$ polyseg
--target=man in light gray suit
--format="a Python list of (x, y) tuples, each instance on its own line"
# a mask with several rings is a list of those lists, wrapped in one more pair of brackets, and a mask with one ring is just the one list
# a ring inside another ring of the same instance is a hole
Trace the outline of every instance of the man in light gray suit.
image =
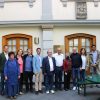
[[(92, 50), (89, 55), (90, 62), (89, 60), (90, 64), (89, 63), (90, 66), (90, 73), (93, 74), (100, 74), (100, 51), (96, 50), (96, 46), (94, 45), (91, 46)], [(100, 88), (99, 84), (98, 86), (97, 84), (96, 86)], [(93, 85), (90, 86), (93, 87)]]
[(89, 55), (90, 57), (90, 70), (92, 74), (99, 74), (100, 73), (99, 68), (100, 70), (99, 62), (100, 64), (100, 53), (97, 49), (96, 51), (96, 46), (94, 45), (92, 45), (91, 49), (92, 47), (92, 50)]

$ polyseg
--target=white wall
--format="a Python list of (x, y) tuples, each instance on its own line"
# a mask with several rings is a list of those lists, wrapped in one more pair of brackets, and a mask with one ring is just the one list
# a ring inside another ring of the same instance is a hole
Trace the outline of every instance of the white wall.
[(87, 12), (88, 16), (87, 14), (87, 19), (92, 20), (100, 20), (100, 12), (99, 14), (100, 10), (100, 2), (98, 3), (98, 7), (95, 7), (93, 2), (88, 2), (87, 5)]
[[(29, 3), (27, 2), (15, 2), (11, 3), (13, 2), (6, 3), (4, 4), (4, 8), (0, 8), (0, 21), (5, 21), (14, 20), (18, 21), (16, 20), (40, 20), (42, 17), (42, 0), (36, 0), (36, 2), (34, 2), (34, 6), (31, 8), (29, 7)], [(75, 14), (75, 2), (67, 2), (67, 7), (63, 7), (62, 2), (59, 0), (52, 0), (52, 11), (53, 19), (56, 20), (74, 20), (76, 19)], [(93, 2), (87, 2), (87, 20), (100, 20), (100, 12), (99, 14), (100, 10), (100, 1), (98, 4), (99, 6), (97, 7), (95, 7)], [(48, 6), (49, 4), (45, 5), (47, 6), (46, 9)]]
[(15, 2), (11, 3), (6, 3), (4, 4), (4, 8), (0, 8), (0, 21), (16, 20), (37, 20), (41, 19), (42, 15), (42, 0), (36, 0), (36, 2), (35, 2), (33, 7), (31, 8), (29, 7), (29, 3), (27, 2), (19, 2), (15, 3), (17, 2), (13, 3)]
[[(32, 40), (33, 44), (33, 53), (36, 54), (36, 49), (37, 47), (41, 47), (42, 49), (42, 32), (40, 28), (38, 27), (14, 27), (16, 28), (12, 27), (14, 28), (0, 28), (0, 53), (2, 50), (2, 36), (9, 34), (19, 33), (20, 35), (20, 33), (23, 34), (31, 35), (33, 39), (33, 42)], [(40, 42), (39, 43), (38, 45), (34, 44), (34, 37), (39, 37)]]
[[(67, 7), (63, 7), (62, 2), (59, 0), (52, 0), (52, 7), (53, 15), (53, 19), (60, 20), (75, 20), (76, 19), (75, 8), (75, 2), (67, 2)], [(97, 7), (94, 6), (94, 2), (87, 2), (87, 20), (100, 20), (100, 12), (99, 14), (100, 11), (100, 1), (98, 4), (99, 6)]]
[(63, 7), (62, 2), (59, 0), (52, 0), (52, 9), (53, 15), (53, 19), (60, 20), (58, 19), (62, 20), (66, 20), (64, 19), (70, 20), (74, 20), (75, 18), (75, 2), (69, 2), (67, 3), (67, 7)]

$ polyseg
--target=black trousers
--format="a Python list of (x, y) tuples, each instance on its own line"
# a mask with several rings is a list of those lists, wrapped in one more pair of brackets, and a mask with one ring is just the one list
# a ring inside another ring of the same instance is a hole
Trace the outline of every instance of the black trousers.
[(62, 65), (61, 67), (57, 67), (55, 71), (55, 88), (57, 89), (61, 89), (62, 87)]
[(1, 73), (1, 82), (0, 86), (1, 84), (0, 89), (0, 93), (3, 94), (4, 94), (4, 84), (5, 86), (4, 79), (5, 81), (4, 73)]
[(33, 72), (31, 72), (25, 71), (25, 79), (26, 91), (27, 93), (30, 89), (31, 92), (33, 89), (33, 81), (32, 83), (33, 76)]
[(70, 89), (70, 81), (71, 75), (71, 71), (68, 71), (66, 76), (64, 71), (64, 89)]
[(46, 74), (45, 77), (45, 81), (46, 91), (54, 89), (53, 88), (53, 84), (54, 72), (50, 72)]
[(21, 73), (19, 83), (19, 92), (22, 92), (23, 90), (23, 73)]

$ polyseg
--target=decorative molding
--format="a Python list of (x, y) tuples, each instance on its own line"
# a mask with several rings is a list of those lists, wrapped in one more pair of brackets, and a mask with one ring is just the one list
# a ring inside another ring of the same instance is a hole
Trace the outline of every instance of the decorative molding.
[(37, 27), (41, 27), (46, 28), (42, 26), (46, 26), (47, 28), (47, 25), (50, 25), (54, 27), (57, 26), (94, 26), (92, 27), (96, 26), (94, 27), (100, 26), (100, 20), (27, 20), (29, 21), (23, 20), (19, 20), (21, 21), (0, 21), (0, 27), (25, 27), (30, 26), (35, 27), (33, 26)]
[(59, 0), (62, 2), (63, 6), (63, 7), (67, 7), (67, 4), (68, 0)]
[(6, 2), (29, 2), (29, 0), (3, 0)]
[(43, 26), (42, 24), (42, 29), (53, 29), (54, 26), (49, 24), (44, 24)]
[[(66, 1), (68, 2), (94, 2), (94, 0), (68, 0)], [(61, 0), (59, 1), (65, 1), (67, 0)], [(100, 3), (100, 0), (98, 0), (99, 1)]]
[(98, 2), (99, 4), (100, 0), (59, 0), (62, 2), (63, 6), (63, 7), (67, 7), (67, 2), (83, 2), (81, 3), (86, 2), (94, 2), (94, 6), (97, 7), (98, 7)]
[(4, 3), (11, 2), (28, 2), (29, 3), (29, 7), (33, 7), (34, 2), (36, 2), (36, 0), (0, 0), (0, 8), (3, 8), (4, 7)]
[(4, 8), (4, 0), (0, 0), (0, 8)]
[(86, 2), (76, 2), (76, 19), (86, 19), (87, 17), (87, 6)]
[(98, 7), (99, 0), (94, 0), (94, 6), (97, 7)]
[(32, 8), (33, 7), (33, 3), (37, 1), (35, 0), (29, 0), (29, 7)]

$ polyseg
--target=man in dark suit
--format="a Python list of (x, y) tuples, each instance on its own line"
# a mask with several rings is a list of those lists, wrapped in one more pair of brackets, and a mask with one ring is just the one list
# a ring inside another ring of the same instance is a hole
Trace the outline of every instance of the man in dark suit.
[(4, 95), (4, 79), (5, 81), (4, 74), (4, 69), (5, 63), (8, 59), (8, 46), (6, 44), (3, 48), (3, 51), (0, 55), (0, 67), (1, 81), (1, 89), (0, 87), (1, 92), (0, 90), (1, 95)]
[(43, 60), (43, 72), (45, 76), (45, 80), (46, 92), (48, 94), (51, 92), (53, 95), (55, 92), (53, 89), (53, 81), (55, 70), (56, 65), (55, 60), (56, 59), (52, 57), (52, 52), (53, 51), (49, 50), (47, 52), (48, 57), (47, 55)]

